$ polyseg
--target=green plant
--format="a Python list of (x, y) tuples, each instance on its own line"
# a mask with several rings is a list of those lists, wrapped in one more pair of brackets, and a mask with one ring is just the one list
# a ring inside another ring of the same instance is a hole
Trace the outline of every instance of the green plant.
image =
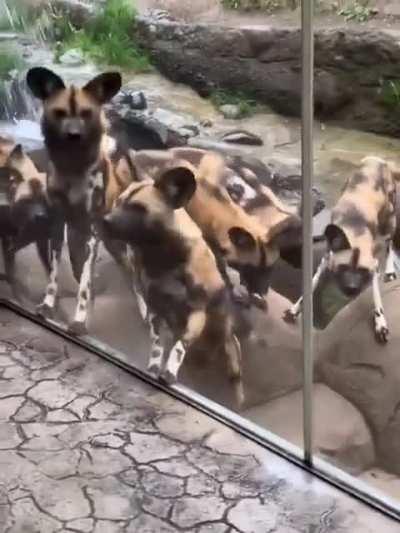
[(20, 56), (9, 51), (5, 51), (1, 50), (0, 53), (0, 80), (4, 80), (10, 72), (14, 70), (19, 70), (23, 69), (24, 63)]
[(383, 105), (389, 109), (394, 110), (400, 110), (400, 80), (388, 80), (383, 83), (380, 93), (380, 98)]
[(358, 1), (355, 1), (354, 3), (343, 9), (339, 10), (338, 14), (344, 17), (347, 22), (353, 20), (360, 23), (365, 22), (373, 15), (373, 10), (372, 8), (362, 4)]
[(217, 109), (224, 105), (233, 105), (238, 106), (239, 110), (240, 117), (245, 117), (249, 116), (253, 114), (257, 111), (258, 105), (256, 100), (250, 96), (240, 91), (236, 92), (230, 92), (220, 89), (219, 89), (210, 94), (210, 99), (213, 104)]
[(148, 55), (135, 43), (136, 21), (136, 11), (127, 0), (107, 0), (104, 6), (93, 20), (89, 22), (84, 29), (77, 30), (61, 15), (54, 13), (53, 17), (56, 23), (55, 30), (59, 44), (57, 51), (58, 58), (67, 49), (78, 48), (88, 57), (101, 64), (109, 64), (139, 71), (145, 71), (150, 69), (150, 63)]

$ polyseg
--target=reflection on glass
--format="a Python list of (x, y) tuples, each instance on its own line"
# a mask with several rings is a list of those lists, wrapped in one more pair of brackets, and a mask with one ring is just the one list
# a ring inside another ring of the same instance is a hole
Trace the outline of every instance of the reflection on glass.
[[(19, 122), (3, 122), (0, 133), (11, 138), (0, 141), (4, 265), (8, 283), (2, 286), (3, 294), (40, 315), (68, 326), (72, 335), (86, 334), (119, 351), (123, 360), (169, 383), (178, 381), (301, 447), (303, 443), (302, 406), (303, 363), (300, 310), (290, 313), (301, 294), (301, 217), (300, 122), (255, 105), (253, 96), (218, 91), (210, 101), (181, 86), (169, 82), (158, 73), (135, 75), (121, 93), (119, 74), (96, 75), (97, 69), (89, 65), (56, 65), (44, 50), (44, 61), (49, 69), (30, 69), (27, 80), (15, 84), (24, 103)], [(277, 79), (290, 91), (284, 102), (287, 113), (300, 112), (300, 73), (297, 69), (281, 70), (271, 61), (273, 80), (267, 92), (275, 90), (276, 106), (282, 105), (280, 87), (273, 88)], [(267, 56), (272, 41), (255, 27), (246, 37)], [(227, 114), (229, 105), (244, 115), (238, 124), (218, 113), (214, 104)], [(298, 31), (288, 36), (289, 49), (299, 49)], [(317, 190), (313, 199), (316, 217), (324, 205)], [(37, 131), (38, 111), (43, 114), (42, 128), (46, 150)], [(10, 99), (9, 116), (15, 115), (15, 99)], [(230, 13), (232, 24), (241, 23), (240, 16)], [(104, 112), (110, 120), (110, 128), (104, 129)], [(287, 12), (292, 24), (299, 13)], [(181, 146), (192, 135), (193, 145)], [(223, 27), (219, 38), (230, 37)], [(324, 234), (316, 229), (316, 241)], [(83, 89), (71, 89), (71, 82)]]
[[(338, 93), (343, 97), (351, 85), (357, 97), (338, 104), (331, 116), (337, 119), (336, 124), (315, 122), (315, 180), (327, 202), (327, 208), (317, 221), (319, 241), (314, 243), (315, 255), (314, 325), (316, 329), (316, 384), (314, 392), (315, 426), (315, 452), (330, 462), (390, 496), (399, 499), (400, 451), (398, 406), (399, 346), (396, 297), (398, 286), (397, 278), (398, 252), (397, 223), (398, 139), (382, 135), (397, 135), (396, 129), (390, 126), (392, 118), (397, 115), (398, 107), (393, 98), (398, 83), (370, 69), (376, 57), (381, 57), (382, 43), (377, 42), (368, 52), (368, 64), (364, 63), (360, 77), (351, 75), (344, 84), (336, 75)], [(366, 25), (374, 31), (368, 34), (358, 18), (345, 30), (346, 44), (356, 54), (366, 52), (373, 36), (390, 24), (389, 19), (373, 18), (365, 9)], [(317, 33), (316, 68), (325, 70), (326, 41)], [(349, 66), (348, 60), (336, 64), (337, 72), (344, 72)], [(324, 94), (322, 79), (317, 78), (316, 93)], [(316, 107), (317, 118), (324, 120), (327, 116), (322, 108)], [(382, 58), (379, 69), (387, 69), (388, 63)], [(365, 90), (360, 88), (367, 76), (370, 80)], [(393, 48), (396, 42), (389, 37), (388, 46)], [(362, 108), (368, 111), (364, 114), (357, 112)], [(324, 25), (324, 17), (320, 16), (319, 22)], [(339, 29), (331, 34), (338, 35)]]

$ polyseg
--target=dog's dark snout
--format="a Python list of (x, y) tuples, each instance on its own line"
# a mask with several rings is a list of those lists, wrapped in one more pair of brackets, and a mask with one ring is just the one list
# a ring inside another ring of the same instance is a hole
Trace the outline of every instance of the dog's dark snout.
[(68, 138), (71, 140), (78, 140), (81, 138), (81, 134), (80, 131), (74, 130), (69, 130), (67, 133)]

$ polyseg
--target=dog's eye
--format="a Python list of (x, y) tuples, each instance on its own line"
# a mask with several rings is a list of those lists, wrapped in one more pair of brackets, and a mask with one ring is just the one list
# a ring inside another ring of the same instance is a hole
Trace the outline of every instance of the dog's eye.
[(92, 116), (92, 110), (90, 109), (83, 109), (80, 111), (80, 115), (82, 119), (86, 119), (86, 120), (91, 118)]
[(60, 120), (66, 118), (67, 114), (66, 110), (61, 108), (57, 108), (53, 110), (53, 115), (54, 113), (55, 118), (60, 119)]

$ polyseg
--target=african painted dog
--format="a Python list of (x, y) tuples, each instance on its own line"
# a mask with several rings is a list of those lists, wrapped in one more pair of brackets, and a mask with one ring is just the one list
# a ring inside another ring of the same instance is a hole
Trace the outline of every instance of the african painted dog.
[[(235, 383), (236, 396), (239, 404), (243, 403), (243, 389), (241, 379), (241, 351), (239, 342), (234, 332), (234, 321), (229, 292), (219, 271), (214, 255), (204, 239), (201, 231), (183, 208), (188, 204), (196, 189), (196, 181), (193, 172), (184, 166), (165, 171), (157, 180), (147, 180), (131, 184), (115, 203), (115, 207), (104, 218), (104, 230), (110, 238), (124, 241), (134, 250), (136, 259), (141, 265), (145, 301), (149, 309), (149, 320), (152, 345), (148, 368), (150, 372), (170, 383), (176, 380), (187, 350), (206, 340), (213, 348), (223, 352), (227, 356), (230, 374)], [(164, 352), (160, 339), (160, 333), (163, 322), (173, 334), (173, 345), (167, 356), (163, 372)]]
[(36, 243), (38, 254), (44, 268), (48, 273), (50, 269), (49, 260), (49, 228), (51, 216), (46, 193), (46, 176), (38, 172), (32, 161), (24, 152), (21, 145), (15, 145), (14, 141), (1, 139), (0, 144), (0, 186), (2, 199), (0, 208), (1, 230), (0, 234), (4, 259), (6, 280), (10, 283), (14, 297), (18, 300), (20, 295), (17, 289), (17, 281), (15, 277), (15, 256), (16, 252), (32, 243)]
[[(167, 168), (183, 164), (195, 171), (198, 185), (195, 193), (187, 208), (190, 215), (200, 227), (216, 255), (223, 270), (228, 270), (232, 278), (234, 270), (239, 272), (242, 284), (251, 293), (259, 293), (263, 295), (267, 293), (272, 266), (280, 255), (287, 260), (293, 248), (301, 253), (301, 220), (275, 196), (269, 188), (262, 185), (253, 171), (245, 166), (236, 164), (234, 170), (228, 166), (229, 158), (224, 158), (218, 154), (199, 149), (183, 147), (175, 148), (163, 152), (154, 150), (140, 151), (132, 154), (131, 158), (137, 180), (158, 176)], [(254, 298), (254, 302), (265, 300)]]
[[(396, 230), (396, 214), (395, 210), (396, 190), (396, 181), (400, 180), (400, 171), (396, 170), (393, 165), (379, 158), (370, 156), (363, 159), (359, 170), (347, 181), (340, 198), (332, 211), (331, 222), (324, 231), (328, 247), (328, 253), (322, 260), (313, 279), (313, 289), (317, 286), (323, 273), (327, 271), (332, 273), (338, 286), (345, 296), (355, 298), (372, 282), (374, 307), (374, 327), (377, 340), (381, 343), (387, 343), (389, 331), (384, 313), (379, 286), (379, 273), (384, 262), (384, 279), (388, 281), (396, 278), (392, 241)], [(294, 321), (301, 312), (301, 298), (287, 311), (285, 318), (289, 321)]]
[(106, 191), (112, 168), (105, 145), (106, 122), (103, 107), (121, 88), (121, 77), (119, 73), (104, 73), (94, 78), (82, 88), (66, 87), (62, 79), (50, 70), (40, 67), (31, 69), (27, 75), (27, 83), (33, 94), (43, 102), (42, 130), (49, 159), (49, 166), (47, 178), (47, 189), (50, 203), (57, 214), (52, 228), (51, 251), (51, 275), (43, 303), (38, 307), (38, 312), (45, 317), (51, 317), (54, 311), (58, 289), (57, 278), (63, 243), (65, 225), (67, 226), (68, 240), (75, 241), (75, 247), (82, 250), (83, 254), (72, 264), (75, 276), (79, 281), (78, 301), (73, 321), (69, 327), (70, 332), (77, 335), (86, 333), (89, 304), (92, 298), (93, 271), (99, 243), (97, 221), (104, 212), (106, 205)]

